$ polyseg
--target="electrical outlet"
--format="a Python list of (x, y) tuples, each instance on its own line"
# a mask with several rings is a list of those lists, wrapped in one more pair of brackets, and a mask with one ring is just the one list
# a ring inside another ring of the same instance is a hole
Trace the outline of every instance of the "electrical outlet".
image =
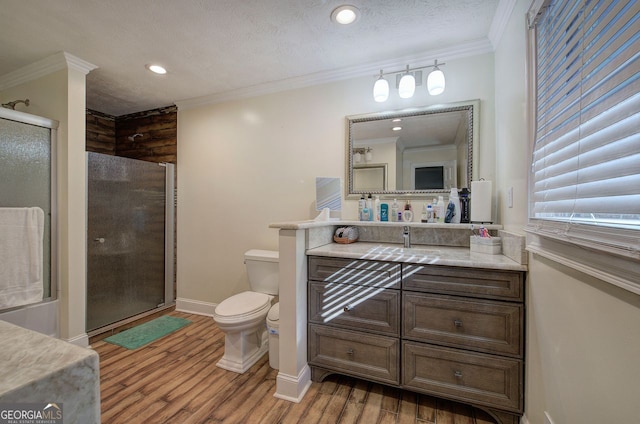
[(508, 208), (513, 208), (513, 187), (511, 187), (508, 189), (507, 204)]
[(544, 414), (544, 424), (554, 424), (550, 417), (548, 412), (545, 411)]

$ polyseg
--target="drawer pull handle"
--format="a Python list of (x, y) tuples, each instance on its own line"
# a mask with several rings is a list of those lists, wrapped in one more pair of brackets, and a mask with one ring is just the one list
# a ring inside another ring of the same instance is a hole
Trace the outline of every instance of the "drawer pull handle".
[(354, 353), (353, 349), (349, 349), (347, 352), (347, 355), (352, 356), (354, 355)]
[(462, 376), (463, 376), (461, 371), (455, 371), (454, 373), (454, 377), (458, 378), (462, 378)]
[(463, 324), (461, 320), (454, 320), (454, 323), (455, 327), (460, 328), (464, 325)]
[(343, 309), (344, 312), (348, 312), (352, 310), (354, 308), (350, 305), (346, 305)]

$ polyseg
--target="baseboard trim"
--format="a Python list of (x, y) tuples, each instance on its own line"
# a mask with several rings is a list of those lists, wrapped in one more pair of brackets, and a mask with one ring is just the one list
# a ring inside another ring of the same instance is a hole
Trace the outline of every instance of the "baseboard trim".
[(298, 376), (293, 376), (285, 374), (281, 372), (278, 373), (276, 381), (276, 390), (274, 397), (292, 402), (299, 403), (302, 399), (311, 385), (311, 372), (309, 366), (305, 365)]
[(523, 415), (520, 420), (520, 424), (529, 424), (529, 422), (526, 416), (527, 415)]
[(178, 297), (176, 300), (176, 311), (201, 315), (213, 317), (216, 305), (218, 304), (189, 299), (187, 299)]
[(65, 341), (78, 346), (83, 347), (89, 347), (89, 337), (87, 333), (84, 333), (77, 336), (73, 337), (69, 339), (64, 339)]

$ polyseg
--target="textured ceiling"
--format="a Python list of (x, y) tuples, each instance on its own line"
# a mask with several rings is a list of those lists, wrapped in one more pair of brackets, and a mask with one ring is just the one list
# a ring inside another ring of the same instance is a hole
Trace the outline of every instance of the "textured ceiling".
[[(340, 75), (341, 71), (369, 65), (373, 69), (397, 59), (420, 57), (470, 43), (487, 40), (500, 0), (347, 0), (119, 0), (51, 0), (47, 1), (15, 0), (0, 0), (0, 76), (62, 51), (67, 52), (97, 66), (87, 77), (87, 107), (116, 116), (170, 105), (177, 101), (233, 92), (315, 75)], [(347, 3), (360, 8), (361, 18), (354, 24), (345, 28), (331, 22), (330, 13), (335, 7)], [(143, 67), (150, 62), (160, 63), (170, 71), (166, 76), (154, 76)]]

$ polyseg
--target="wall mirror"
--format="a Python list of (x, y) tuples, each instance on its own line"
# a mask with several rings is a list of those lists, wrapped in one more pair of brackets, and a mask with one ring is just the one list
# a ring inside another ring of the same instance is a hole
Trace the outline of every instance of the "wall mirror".
[[(446, 194), (453, 188), (469, 187), (474, 177), (474, 156), (478, 150), (479, 99), (463, 102), (437, 105), (420, 108), (347, 116), (347, 198), (358, 198), (363, 194), (376, 194), (403, 197), (430, 194)], [(375, 169), (385, 171), (375, 173)]]

